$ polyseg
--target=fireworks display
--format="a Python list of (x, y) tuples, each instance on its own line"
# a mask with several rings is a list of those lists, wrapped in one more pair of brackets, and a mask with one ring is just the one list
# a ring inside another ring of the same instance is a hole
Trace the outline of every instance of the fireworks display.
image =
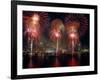
[(78, 14), (68, 14), (67, 16), (66, 14), (65, 21), (65, 27), (67, 31), (68, 36), (67, 41), (68, 39), (68, 48), (72, 48), (71, 49), (74, 54), (74, 50), (77, 45), (80, 44), (80, 37), (84, 35), (88, 28), (88, 20), (87, 19), (84, 15), (80, 14), (82, 15)]
[[(23, 44), (24, 42), (23, 46), (27, 46), (26, 50), (26, 52), (28, 48), (29, 50), (29, 52), (27, 52), (30, 56), (29, 67), (33, 67), (33, 58), (31, 57), (35, 56), (34, 60), (36, 58), (35, 54), (40, 56), (39, 57), (37, 61), (37, 63), (39, 66), (41, 62), (41, 66), (45, 66), (48, 63), (49, 65), (49, 62), (46, 63), (45, 62), (46, 60), (49, 61), (49, 59), (48, 57), (53, 56), (50, 60), (52, 60), (54, 56), (55, 57), (55, 61), (50, 62), (52, 65), (58, 67), (56, 66), (66, 65), (66, 64), (67, 63), (63, 60), (67, 60), (68, 64), (67, 65), (69, 66), (75, 66), (80, 65), (78, 61), (78, 57), (73, 57), (78, 55), (75, 54), (79, 54), (80, 56), (80, 52), (78, 51), (79, 50), (81, 49), (82, 38), (83, 40), (84, 36), (87, 37), (86, 32), (88, 32), (89, 28), (89, 16), (85, 14), (81, 14), (67, 13), (57, 13), (41, 12), (23, 11)], [(88, 38), (85, 38), (87, 39), (82, 41), (88, 41)], [(61, 60), (59, 63), (59, 59)], [(88, 44), (85, 45), (88, 46)], [(53, 64), (52, 62), (53, 62), (55, 63)], [(78, 49), (77, 51), (77, 47)], [(63, 56), (64, 55), (66, 56)], [(70, 55), (72, 56), (69, 56)], [(40, 58), (41, 57), (43, 58)], [(42, 59), (44, 60), (41, 60)]]
[(59, 40), (60, 40), (62, 36), (61, 29), (63, 28), (61, 28), (63, 24), (63, 23), (60, 19), (56, 19), (52, 21), (51, 25), (50, 38), (51, 40), (56, 41), (57, 45), (56, 43), (57, 47), (56, 45), (56, 53), (59, 49)]
[(65, 26), (67, 34), (67, 39), (68, 43), (67, 41), (68, 47), (68, 49), (72, 51), (73, 54), (74, 52), (74, 50), (77, 44), (79, 44), (80, 41), (79, 36), (78, 29), (79, 31), (80, 23), (79, 22), (71, 21), (72, 22), (68, 22)]
[(29, 15), (26, 11), (26, 13), (24, 12), (23, 20), (24, 22), (24, 27), (25, 25), (24, 29), (25, 29), (24, 33), (25, 37), (27, 34), (27, 41), (30, 48), (30, 59), (29, 64), (28, 64), (30, 68), (33, 66), (32, 62), (33, 48), (33, 42), (36, 46), (36, 49), (38, 44), (38, 43), (40, 39), (41, 35), (43, 31), (43, 29), (46, 25), (47, 23), (46, 22), (48, 18), (47, 19), (48, 16), (47, 15), (49, 14), (45, 13), (32, 12), (31, 11)]

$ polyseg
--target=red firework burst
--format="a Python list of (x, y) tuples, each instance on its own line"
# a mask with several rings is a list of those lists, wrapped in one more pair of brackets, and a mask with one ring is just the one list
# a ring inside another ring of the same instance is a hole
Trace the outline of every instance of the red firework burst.
[(61, 27), (63, 24), (61, 20), (60, 19), (56, 19), (52, 21), (51, 26), (50, 36), (51, 40), (55, 41), (55, 40), (59, 39), (57, 40), (61, 39), (62, 34), (61, 33)]
[(38, 41), (40, 38), (41, 34), (45, 27), (46, 25), (47, 27), (48, 21), (48, 13), (40, 12), (34, 12), (26, 11), (22, 14), (24, 15), (23, 18), (24, 25), (25, 27), (24, 26), (25, 30), (25, 36), (27, 32), (28, 37)]
[(80, 38), (79, 40), (79, 35), (78, 30), (80, 27), (80, 23), (77, 21), (71, 21), (67, 23), (65, 27), (66, 29), (67, 35), (68, 47), (69, 51), (71, 48), (72, 53), (74, 53), (74, 50), (76, 46), (79, 42)]
[(50, 38), (54, 41), (58, 39), (58, 41), (61, 37), (61, 32), (54, 29), (50, 32)]
[(79, 23), (79, 27), (80, 26), (78, 30), (80, 36), (83, 36), (87, 30), (88, 28), (88, 23), (89, 25), (88, 18), (83, 14), (66, 14), (65, 17), (65, 26), (69, 27), (67, 25), (70, 23), (76, 22)]

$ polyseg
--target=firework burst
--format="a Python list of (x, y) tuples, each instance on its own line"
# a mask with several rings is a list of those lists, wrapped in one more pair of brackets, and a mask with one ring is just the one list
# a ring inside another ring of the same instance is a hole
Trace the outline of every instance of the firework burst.
[(66, 14), (65, 17), (65, 26), (69, 23), (76, 22), (80, 24), (80, 26), (78, 30), (80, 36), (83, 36), (87, 30), (88, 29), (88, 25), (89, 23), (87, 17), (83, 14)]
[(55, 42), (56, 42), (56, 54), (58, 52), (59, 48), (59, 40), (61, 39), (62, 35), (61, 31), (62, 29), (63, 22), (59, 19), (56, 19), (52, 21), (51, 25), (50, 38), (52, 40)]
[(55, 41), (57, 39), (61, 39), (62, 34), (61, 31), (62, 29), (63, 23), (60, 19), (56, 19), (52, 21), (51, 26), (50, 36), (51, 40)]
[(48, 24), (49, 20), (48, 22), (48, 13), (42, 12), (24, 12), (23, 21), (25, 26), (24, 29), (25, 27), (25, 32), (24, 32), (26, 36), (27, 33), (29, 40), (30, 38), (36, 40), (34, 41), (38, 40), (36, 41), (40, 40), (41, 35), (44, 29)]

